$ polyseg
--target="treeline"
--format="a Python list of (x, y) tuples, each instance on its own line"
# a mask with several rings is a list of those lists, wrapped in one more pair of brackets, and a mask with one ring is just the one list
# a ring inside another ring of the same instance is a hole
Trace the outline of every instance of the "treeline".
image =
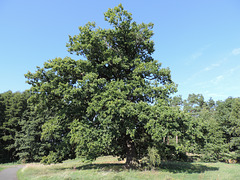
[[(171, 154), (177, 154), (181, 156), (175, 157), (175, 160), (187, 160), (187, 156), (183, 156), (186, 152), (196, 155), (203, 161), (226, 161), (230, 160), (237, 161), (240, 157), (240, 98), (234, 98), (230, 97), (223, 101), (215, 101), (212, 99), (205, 101), (203, 96), (199, 94), (190, 94), (186, 100), (183, 100), (181, 96), (176, 96), (169, 100), (169, 105), (177, 108), (184, 113), (185, 118), (188, 118), (182, 126), (189, 126), (187, 127), (178, 127), (186, 130), (185, 134), (186, 138), (182, 138), (176, 134), (169, 133), (162, 139), (162, 143), (166, 145), (164, 150), (160, 156), (172, 159)], [(62, 119), (54, 113), (54, 110), (50, 108), (44, 111), (39, 107), (34, 106), (33, 103), (27, 103), (31, 95), (27, 91), (22, 93), (9, 91), (1, 94), (0, 95), (0, 163), (16, 161), (20, 160), (24, 162), (38, 162), (47, 158), (51, 162), (58, 162), (60, 160), (76, 157), (74, 146), (70, 142), (70, 138), (66, 136), (64, 131), (49, 132), (55, 128), (64, 129), (64, 125), (51, 123), (51, 119), (56, 118)], [(49, 134), (56, 137), (43, 138), (46, 132), (46, 127)], [(169, 129), (176, 122), (168, 123)]]
[[(43, 110), (38, 106), (34, 106), (32, 102), (28, 104), (28, 101), (31, 97), (29, 92), (26, 91), (22, 93), (18, 92), (14, 93), (11, 91), (7, 91), (7, 92), (0, 94), (0, 159), (0, 163), (11, 162), (20, 160), (23, 162), (39, 162), (43, 157), (49, 155), (50, 150), (55, 150), (55, 151), (59, 148), (66, 154), (68, 154), (68, 151), (64, 151), (69, 147), (65, 146), (58, 147), (57, 142), (55, 142), (50, 139), (49, 141), (42, 138), (44, 126), (46, 126), (48, 121), (50, 121), (53, 117), (57, 117), (57, 114), (53, 114), (53, 111), (47, 107)], [(54, 134), (57, 137), (65, 134)], [(65, 158), (71, 158), (71, 156), (65, 156)]]
[(190, 122), (189, 126), (194, 129), (190, 139), (191, 139), (190, 147), (189, 152), (196, 154), (199, 154), (201, 159), (205, 161), (227, 161), (231, 159), (235, 162), (239, 160), (240, 154), (240, 98), (234, 98), (230, 97), (223, 101), (214, 101), (211, 97), (208, 101), (204, 101), (203, 95), (199, 94), (190, 94), (186, 100), (184, 100), (180, 97), (174, 97), (171, 105), (178, 105), (184, 112), (184, 113), (189, 115)]

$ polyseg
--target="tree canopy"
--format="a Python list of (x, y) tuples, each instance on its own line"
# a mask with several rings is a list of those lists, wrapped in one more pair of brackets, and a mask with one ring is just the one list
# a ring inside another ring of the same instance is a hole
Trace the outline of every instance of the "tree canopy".
[(88, 23), (84, 26), (79, 27), (79, 35), (69, 36), (68, 51), (86, 58), (83, 60), (74, 60), (68, 57), (50, 60), (44, 64), (43, 68), (39, 67), (35, 73), (29, 72), (26, 76), (31, 87), (30, 91), (32, 95), (30, 99), (39, 109), (47, 109), (51, 112), (54, 112), (50, 119), (46, 120), (42, 127), (43, 130), (42, 135), (43, 140), (54, 142), (58, 146), (62, 147), (62, 143), (70, 142), (69, 147), (74, 147), (76, 155), (90, 158), (94, 158), (106, 154), (116, 155), (122, 158), (127, 158), (127, 165), (142, 157), (146, 152), (148, 146), (153, 146), (158, 141), (162, 141), (162, 137), (167, 135), (168, 132), (163, 128), (164, 124), (168, 126), (164, 120), (169, 119), (169, 123), (176, 123), (175, 126), (180, 122), (174, 119), (178, 112), (169, 107), (168, 102), (169, 96), (176, 91), (176, 85), (172, 82), (169, 68), (162, 68), (160, 63), (151, 56), (154, 51), (154, 43), (152, 39), (153, 33), (153, 24), (137, 24), (132, 18), (132, 14), (126, 11), (121, 4), (119, 6), (109, 10), (104, 14), (105, 20), (113, 27), (110, 29), (104, 29), (97, 27), (95, 23)]

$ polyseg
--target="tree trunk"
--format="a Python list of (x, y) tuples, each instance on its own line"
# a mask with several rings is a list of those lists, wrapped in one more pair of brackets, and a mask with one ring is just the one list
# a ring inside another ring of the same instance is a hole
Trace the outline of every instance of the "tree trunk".
[(129, 168), (134, 168), (136, 167), (138, 163), (136, 149), (134, 144), (135, 143), (130, 140), (127, 140), (126, 143), (127, 152), (126, 153), (126, 167)]

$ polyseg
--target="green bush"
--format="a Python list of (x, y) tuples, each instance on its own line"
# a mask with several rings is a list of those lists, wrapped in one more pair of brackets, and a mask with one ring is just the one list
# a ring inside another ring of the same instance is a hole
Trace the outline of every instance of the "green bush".
[(159, 166), (161, 162), (161, 158), (159, 154), (157, 149), (154, 147), (150, 148), (149, 146), (147, 156), (143, 158), (141, 162), (142, 166), (146, 166), (150, 169), (154, 169), (155, 167)]
[(62, 161), (61, 160), (60, 158), (59, 160), (59, 156), (56, 152), (50, 151), (50, 152), (48, 156), (43, 156), (43, 157), (40, 163), (45, 164), (54, 164)]

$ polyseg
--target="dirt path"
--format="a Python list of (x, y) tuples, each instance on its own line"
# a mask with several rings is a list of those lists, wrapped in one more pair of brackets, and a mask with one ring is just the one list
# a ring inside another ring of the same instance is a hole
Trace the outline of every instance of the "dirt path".
[(17, 172), (19, 169), (24, 167), (24, 165), (18, 165), (16, 166), (7, 168), (1, 171), (0, 172), (0, 180), (17, 180)]

